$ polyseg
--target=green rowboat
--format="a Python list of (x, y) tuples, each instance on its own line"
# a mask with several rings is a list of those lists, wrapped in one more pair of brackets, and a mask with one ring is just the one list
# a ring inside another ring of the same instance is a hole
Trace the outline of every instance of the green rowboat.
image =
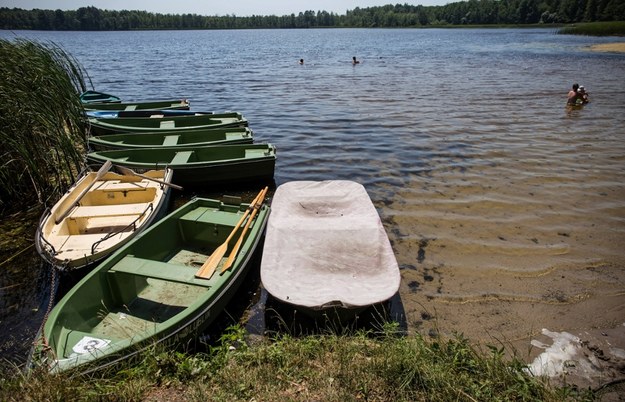
[(198, 147), (212, 145), (253, 143), (253, 134), (252, 130), (246, 127), (234, 127), (236, 128), (187, 130), (178, 132), (174, 131), (169, 131), (142, 133), (128, 133), (110, 134), (101, 136), (91, 137), (88, 140), (90, 148), (97, 151), (119, 149), (149, 148), (162, 146), (171, 147)]
[(114, 103), (120, 103), (121, 99), (116, 96), (92, 90), (89, 90), (82, 93), (80, 97), (81, 102), (85, 105), (93, 103), (101, 103), (105, 104)]
[[(201, 333), (225, 307), (244, 279), (263, 234), (270, 209), (260, 201), (252, 209), (248, 204), (232, 203), (226, 204), (220, 201), (197, 198), (173, 212), (123, 247), (88, 274), (69, 291), (50, 312), (37, 339), (29, 359), (28, 368), (45, 367), (54, 372), (70, 370), (85, 373), (111, 366), (120, 361), (135, 357), (154, 345), (172, 346), (181, 344)], [(198, 275), (211, 255), (225, 245), (227, 249), (212, 275)], [(223, 272), (223, 265), (233, 253), (231, 268)], [(238, 238), (243, 241), (237, 249)]]
[(139, 101), (133, 102), (119, 102), (115, 103), (107, 102), (103, 103), (97, 102), (83, 103), (83, 107), (86, 111), (95, 110), (118, 111), (130, 111), (153, 110), (188, 110), (190, 107), (190, 103), (185, 99), (169, 99), (167, 100)]
[(90, 133), (95, 136), (115, 133), (132, 132), (175, 131), (194, 129), (202, 129), (234, 127), (244, 127), (248, 126), (248, 121), (239, 112), (230, 112), (228, 113), (223, 113), (200, 115), (168, 116), (155, 117), (119, 118), (89, 118), (88, 121), (90, 125)]
[(127, 102), (122, 102), (121, 98), (116, 96), (96, 91), (89, 90), (84, 92), (80, 95), (80, 99), (83, 104), (83, 108), (88, 111), (93, 110), (125, 111), (146, 110), (160, 110), (173, 109), (188, 110), (190, 106), (186, 99), (174, 99), (154, 100)]
[(185, 187), (194, 187), (208, 184), (255, 181), (269, 181), (273, 179), (276, 157), (276, 148), (271, 144), (237, 144), (235, 145), (221, 145), (201, 147), (164, 147), (102, 151), (87, 153), (87, 161), (91, 166), (96, 167), (110, 160), (115, 165), (127, 167), (136, 171), (168, 167), (174, 170), (174, 182)]

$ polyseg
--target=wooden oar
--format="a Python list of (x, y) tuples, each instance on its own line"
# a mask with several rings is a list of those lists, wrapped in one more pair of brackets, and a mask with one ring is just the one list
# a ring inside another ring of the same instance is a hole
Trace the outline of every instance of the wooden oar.
[(55, 223), (58, 224), (69, 215), (72, 210), (80, 201), (84, 197), (94, 184), (98, 181), (111, 169), (112, 165), (111, 161), (107, 160), (101, 167), (97, 172), (95, 179), (82, 191), (72, 204), (65, 209), (62, 214), (61, 214), (55, 219)]
[(265, 196), (268, 190), (268, 187), (265, 187), (259, 200), (254, 206), (253, 211), (244, 228), (237, 242), (231, 252), (226, 262), (223, 266), (221, 272), (222, 273), (229, 269), (232, 265), (241, 246), (244, 239), (245, 235), (248, 230), (250, 226), (252, 221), (262, 205), (264, 201)]
[(135, 176), (156, 182), (170, 187), (179, 190), (183, 190), (183, 187), (182, 187), (178, 185), (154, 178), (151, 177), (146, 175), (140, 174), (129, 168), (124, 167), (122, 166), (116, 165), (116, 168), (124, 175), (131, 175)]
[(214, 251), (196, 273), (195, 276), (199, 278), (210, 279), (216, 268), (228, 249), (228, 245), (231, 239), (254, 207), (262, 194), (264, 190), (261, 190), (259, 193), (250, 204), (225, 241), (217, 248)]

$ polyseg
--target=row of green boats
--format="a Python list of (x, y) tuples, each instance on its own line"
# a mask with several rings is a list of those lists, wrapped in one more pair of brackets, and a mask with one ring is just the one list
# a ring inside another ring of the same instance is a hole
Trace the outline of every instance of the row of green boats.
[[(46, 317), (29, 358), (28, 369), (42, 367), (53, 372), (72, 370), (78, 373), (85, 373), (104, 368), (133, 357), (155, 344), (168, 345), (179, 344), (200, 334), (221, 312), (243, 281), (265, 231), (270, 209), (265, 200), (269, 185), (273, 182), (276, 157), (275, 147), (270, 144), (255, 144), (246, 119), (239, 113), (151, 113), (147, 116), (132, 116), (135, 111), (158, 110), (188, 110), (189, 102), (172, 100), (137, 102), (124, 102), (116, 96), (91, 91), (80, 95), (86, 111), (124, 111), (116, 117), (87, 117), (90, 128), (88, 163), (92, 170), (80, 179), (54, 207), (43, 215), (35, 239), (37, 249), (43, 257), (54, 265), (88, 272), (54, 307)], [(233, 182), (246, 182), (262, 188), (253, 201), (246, 203), (237, 197), (224, 197), (223, 201), (196, 198), (167, 215), (167, 204), (172, 188), (194, 187)]]
[[(144, 109), (157, 102), (134, 103), (135, 110), (120, 109), (127, 104), (111, 102), (87, 104), (91, 107), (100, 107), (104, 105), (121, 105), (114, 117), (88, 117), (90, 132), (89, 146), (94, 150), (87, 155), (88, 164), (96, 169), (108, 159), (115, 165), (137, 170), (161, 169), (167, 167), (174, 169), (174, 181), (183, 186), (199, 186), (216, 183), (273, 180), (277, 149), (271, 144), (254, 144), (253, 133), (243, 115), (237, 112), (218, 113), (206, 112), (178, 112), (168, 108), (157, 110)], [(174, 104), (174, 100), (159, 101), (164, 104)], [(109, 99), (110, 95), (102, 93), (101, 97)]]

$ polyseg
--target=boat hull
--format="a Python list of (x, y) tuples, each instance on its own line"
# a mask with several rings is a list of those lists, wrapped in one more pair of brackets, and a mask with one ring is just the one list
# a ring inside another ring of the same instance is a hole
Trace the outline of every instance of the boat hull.
[(231, 127), (248, 127), (248, 121), (239, 113), (234, 112), (232, 113), (225, 113), (198, 115), (180, 116), (146, 117), (112, 118), (88, 118), (90, 129), (90, 134), (94, 136), (116, 133), (131, 132), (177, 131), (181, 131), (193, 129), (213, 129)]
[(123, 102), (119, 101), (115, 102), (99, 102), (95, 101), (87, 103), (83, 103), (83, 108), (87, 111), (94, 111), (98, 110), (107, 111), (132, 111), (155, 110), (189, 110), (190, 104), (186, 99), (167, 99), (165, 100), (144, 101), (132, 102)]
[(305, 181), (288, 182), (277, 188), (272, 200), (273, 213), (269, 220), (261, 267), (261, 279), (263, 286), (273, 298), (291, 306), (315, 318), (323, 316), (342, 318), (353, 317), (373, 305), (385, 302), (394, 296), (399, 290), (400, 278), (399, 268), (387, 235), (376, 210), (363, 186), (354, 182), (342, 180), (330, 180), (321, 182)]
[(84, 92), (80, 95), (80, 99), (84, 106), (88, 106), (90, 104), (106, 104), (119, 103), (122, 101), (119, 97), (112, 95), (96, 91), (89, 90)]
[(253, 143), (253, 134), (252, 130), (246, 127), (233, 127), (235, 128), (189, 130), (177, 132), (175, 131), (170, 131), (146, 133), (129, 133), (111, 134), (102, 136), (92, 137), (88, 139), (90, 148), (96, 151), (112, 150), (117, 149), (139, 149), (163, 146), (180, 148), (187, 147), (200, 147), (213, 145), (236, 144), (249, 144)]
[(209, 115), (213, 112), (199, 112), (187, 110), (173, 109), (151, 109), (147, 110), (86, 110), (85, 115), (89, 118), (152, 118), (174, 116), (194, 116)]
[(172, 148), (168, 147), (141, 149), (92, 152), (87, 155), (87, 160), (90, 165), (96, 167), (110, 160), (113, 164), (140, 170), (162, 168), (166, 166), (174, 170), (174, 179), (177, 184), (187, 187), (196, 187), (209, 184), (251, 182), (256, 181), (269, 181), (273, 179), (276, 159), (276, 148), (270, 144), (239, 144), (202, 147), (180, 148)]
[(53, 372), (75, 370), (84, 373), (94, 371), (137, 356), (156, 345), (169, 346), (180, 344), (197, 335), (213, 322), (231, 299), (247, 274), (255, 252), (262, 239), (269, 212), (269, 206), (261, 206), (250, 225), (231, 269), (224, 272), (217, 271), (208, 279), (194, 277), (197, 270), (219, 244), (224, 242), (249, 205), (228, 205), (218, 201), (198, 198), (191, 201), (167, 216), (107, 259), (69, 291), (51, 311), (30, 357), (30, 368), (44, 365)]

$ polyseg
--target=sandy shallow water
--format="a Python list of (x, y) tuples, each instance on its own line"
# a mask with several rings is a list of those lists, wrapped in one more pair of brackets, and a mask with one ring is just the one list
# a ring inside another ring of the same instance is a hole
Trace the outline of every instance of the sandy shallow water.
[[(578, 355), (565, 360), (569, 368), (557, 376), (584, 387), (595, 387), (625, 376), (625, 226), (625, 185), (622, 168), (625, 156), (611, 149), (609, 144), (571, 138), (570, 147), (577, 149), (575, 158), (570, 157), (571, 151), (545, 143), (540, 146), (541, 152), (530, 147), (513, 150), (484, 150), (483, 159), (496, 162), (461, 173), (454, 169), (442, 168), (422, 177), (412, 177), (413, 184), (389, 207), (393, 211), (392, 222), (402, 231), (391, 235), (403, 276), (401, 294), (410, 329), (426, 333), (452, 335), (455, 331), (481, 344), (504, 345), (530, 363), (547, 349), (536, 344), (551, 345), (556, 342), (544, 332), (567, 333), (578, 337)], [(595, 364), (588, 365), (595, 371), (575, 370), (574, 364), (595, 355)]]
[(590, 49), (594, 51), (609, 52), (614, 52), (625, 53), (625, 42), (620, 42), (622, 43), (613, 43), (599, 44), (591, 46)]

